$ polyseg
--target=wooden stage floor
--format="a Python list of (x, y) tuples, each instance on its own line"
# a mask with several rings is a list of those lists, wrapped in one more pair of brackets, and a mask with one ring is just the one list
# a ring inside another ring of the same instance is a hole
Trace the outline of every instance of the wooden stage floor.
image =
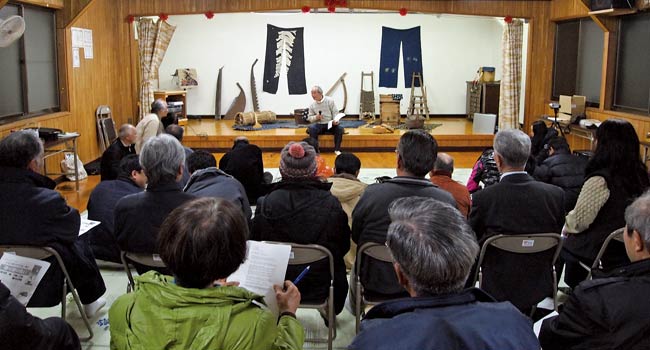
[[(305, 128), (293, 129), (277, 129), (254, 131), (239, 131), (232, 129), (234, 120), (190, 119), (186, 128), (183, 144), (194, 149), (205, 149), (217, 152), (222, 152), (231, 148), (235, 138), (239, 136), (247, 136), (251, 143), (255, 144), (265, 150), (278, 150), (291, 141), (298, 141), (308, 136)], [(472, 122), (464, 118), (431, 118), (427, 123), (443, 124), (431, 131), (443, 151), (476, 151), (492, 145), (493, 135), (485, 134), (472, 135)], [(406, 130), (397, 130), (392, 134), (373, 134), (371, 128), (348, 128), (343, 138), (342, 149), (350, 151), (385, 151), (394, 150), (399, 138)], [(333, 135), (322, 135), (319, 139), (321, 148), (325, 151), (333, 150)]]

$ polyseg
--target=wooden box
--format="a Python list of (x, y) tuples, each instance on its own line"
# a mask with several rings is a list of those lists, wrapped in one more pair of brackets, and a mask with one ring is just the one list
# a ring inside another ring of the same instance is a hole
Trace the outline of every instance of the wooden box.
[(394, 95), (390, 94), (380, 94), (380, 118), (382, 123), (394, 126), (398, 126), (400, 119), (400, 100), (394, 99)]

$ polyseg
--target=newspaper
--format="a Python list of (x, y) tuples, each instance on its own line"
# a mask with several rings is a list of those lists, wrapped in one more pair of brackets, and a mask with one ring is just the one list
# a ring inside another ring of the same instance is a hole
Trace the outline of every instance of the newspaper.
[(277, 316), (279, 313), (277, 302), (273, 288), (274, 284), (279, 285), (283, 285), (291, 249), (291, 245), (274, 244), (252, 241), (247, 241), (247, 247), (246, 260), (240, 265), (239, 269), (228, 277), (226, 281), (236, 281), (240, 283), (239, 286), (257, 294), (263, 295), (266, 306)]
[(50, 265), (48, 262), (36, 259), (16, 255), (6, 251), (0, 258), (0, 281), (9, 289), (11, 293), (21, 304), (26, 305), (33, 295), (37, 287)]

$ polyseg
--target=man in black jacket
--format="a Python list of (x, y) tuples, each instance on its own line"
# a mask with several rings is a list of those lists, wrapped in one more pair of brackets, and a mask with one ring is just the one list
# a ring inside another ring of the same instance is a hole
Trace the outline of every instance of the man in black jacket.
[(120, 174), (116, 180), (102, 181), (95, 187), (90, 195), (87, 207), (88, 213), (88, 219), (102, 222), (81, 237), (87, 240), (96, 258), (117, 263), (121, 263), (120, 256), (120, 250), (117, 244), (114, 232), (114, 212), (117, 202), (122, 198), (131, 194), (142, 192), (146, 184), (147, 179), (141, 166), (137, 155), (134, 154), (124, 157), (120, 163)]
[[(157, 253), (156, 243), (159, 229), (164, 220), (171, 211), (196, 196), (182, 192), (177, 183), (181, 179), (185, 162), (185, 152), (179, 141), (172, 136), (163, 134), (149, 139), (145, 143), (140, 154), (140, 161), (148, 180), (148, 185), (144, 192), (129, 195), (120, 199), (115, 208), (115, 233), (119, 247), (124, 251), (136, 253)], [(135, 264), (137, 272), (143, 273), (151, 269), (146, 267)]]
[[(556, 186), (536, 181), (523, 170), (530, 154), (531, 139), (519, 129), (503, 129), (494, 136), (494, 157), (501, 176), (499, 183), (492, 185), (474, 194), (469, 219), (469, 223), (481, 244), (486, 238), (497, 234), (560, 233), (564, 222), (564, 194), (562, 189)], [(522, 311), (526, 311), (552, 293), (552, 270), (548, 262), (554, 253), (553, 248), (540, 253), (525, 255), (526, 263), (525, 268), (521, 263), (523, 257), (519, 254), (502, 251), (486, 254), (483, 264), (483, 288), (498, 300), (506, 300), (511, 302)]]
[(81, 349), (78, 337), (73, 328), (64, 320), (58, 317), (51, 317), (46, 319), (42, 319), (32, 316), (20, 302), (10, 294), (9, 290), (5, 285), (0, 282), (0, 337), (3, 349), (20, 350), (30, 350), (34, 349), (45, 350), (74, 350)]
[(118, 134), (118, 138), (102, 153), (100, 169), (101, 181), (110, 180), (115, 180), (119, 176), (120, 168), (120, 162), (122, 158), (130, 154), (135, 154), (135, 142), (137, 135), (135, 127), (130, 124), (123, 124), (120, 128)]
[(264, 173), (264, 168), (261, 149), (257, 146), (249, 143), (248, 137), (240, 136), (235, 139), (232, 149), (224, 154), (219, 162), (219, 169), (235, 177), (244, 187), (250, 204), (254, 205), (259, 197), (265, 195), (268, 189), (264, 184), (270, 184), (272, 180), (272, 176), (269, 172)]
[(568, 212), (574, 209), (576, 202), (584, 181), (587, 159), (572, 155), (568, 144), (565, 138), (557, 136), (550, 139), (545, 146), (548, 150), (548, 157), (541, 164), (536, 166), (533, 175), (537, 180), (558, 186), (564, 190), (565, 200), (565, 211)]
[[(455, 207), (456, 203), (451, 194), (439, 188), (423, 177), (433, 168), (437, 153), (437, 143), (433, 136), (422, 130), (407, 131), (401, 137), (396, 150), (397, 162), (397, 177), (380, 183), (369, 185), (362, 195), (352, 214), (352, 240), (360, 247), (367, 242), (384, 243), (390, 220), (388, 213), (388, 208), (391, 202), (398, 198), (412, 196), (416, 196), (432, 198), (445, 202)], [(366, 291), (378, 294), (390, 298), (405, 296), (405, 291), (398, 283), (391, 264), (379, 261), (369, 260), (361, 270), (361, 279)], [(355, 302), (355, 284), (350, 284), (350, 301)], [(351, 280), (355, 280), (356, 276), (351, 276)]]
[(598, 278), (583, 282), (577, 287), (564, 304), (559, 315), (543, 321), (539, 337), (544, 350), (563, 349), (650, 349), (650, 323), (647, 318), (650, 313), (650, 302), (648, 298), (650, 294), (650, 192), (646, 192), (632, 203), (625, 211), (626, 228), (623, 234), (626, 251), (631, 263), (604, 273), (600, 272)]
[[(80, 226), (80, 216), (78, 210), (68, 206), (63, 197), (54, 190), (55, 184), (53, 180), (38, 173), (42, 168), (44, 150), (36, 132), (24, 130), (11, 133), (0, 141), (0, 244), (50, 246), (59, 253), (83, 304), (88, 317), (92, 317), (107, 301), (101, 296), (107, 290), (92, 253), (87, 244), (78, 238)], [(53, 306), (60, 303), (62, 275), (54, 257), (46, 259), (52, 264), (38, 286), (28, 306)]]

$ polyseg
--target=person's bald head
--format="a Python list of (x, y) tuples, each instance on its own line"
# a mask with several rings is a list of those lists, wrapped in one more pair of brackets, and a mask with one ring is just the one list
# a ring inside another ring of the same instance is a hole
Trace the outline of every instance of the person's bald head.
[(129, 124), (122, 124), (118, 132), (118, 136), (123, 143), (127, 145), (131, 145), (131, 144), (135, 143), (136, 139), (137, 132), (135, 127), (133, 125)]
[(434, 164), (433, 171), (445, 171), (451, 173), (449, 174), (453, 173), (454, 167), (454, 159), (449, 154), (441, 152), (437, 153), (437, 158)]

